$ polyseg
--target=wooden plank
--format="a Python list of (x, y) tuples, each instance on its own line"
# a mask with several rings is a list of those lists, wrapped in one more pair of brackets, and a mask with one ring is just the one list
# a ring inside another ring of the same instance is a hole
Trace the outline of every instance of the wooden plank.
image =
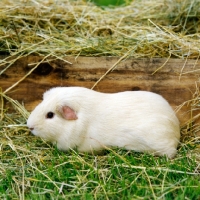
[[(114, 70), (107, 75), (105, 77), (94, 89), (103, 92), (117, 92), (124, 91), (145, 90), (154, 92), (160, 94), (168, 100), (171, 105), (175, 108), (185, 102), (192, 99), (197, 87), (199, 87), (200, 67), (200, 62), (195, 60), (188, 60), (188, 61), (177, 59), (155, 59), (135, 59), (129, 58), (129, 59), (121, 61)], [(91, 88), (100, 77), (120, 59), (116, 57), (79, 57), (76, 59), (73, 57), (67, 57), (63, 60), (49, 58), (40, 64), (38, 66), (28, 77), (7, 93), (7, 95), (17, 100), (21, 103), (23, 102), (26, 107), (30, 112), (42, 98), (43, 92), (52, 87), (59, 86), (82, 86)], [(18, 81), (30, 71), (38, 63), (40, 62), (45, 58), (37, 56), (28, 56), (19, 59), (6, 70), (0, 77), (0, 86), (4, 91)], [(190, 106), (184, 106), (178, 113), (179, 118), (183, 124), (184, 122), (190, 118), (190, 114), (186, 113), (190, 110)], [(7, 66), (5, 65), (0, 65), (0, 72)], [(1, 55), (1, 59), (6, 58)], [(66, 60), (72, 63), (71, 65)], [(154, 73), (157, 69), (158, 71)]]

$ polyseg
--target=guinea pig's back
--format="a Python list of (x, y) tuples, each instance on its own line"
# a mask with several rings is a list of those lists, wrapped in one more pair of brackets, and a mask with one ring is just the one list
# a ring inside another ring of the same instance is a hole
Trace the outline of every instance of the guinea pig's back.
[(176, 123), (179, 123), (177, 118), (173, 110), (167, 101), (161, 96), (157, 94), (151, 92), (143, 91), (136, 91), (132, 92), (126, 91), (128, 92), (123, 92), (111, 94), (107, 94), (107, 95), (101, 103), (101, 106), (105, 107), (108, 112), (112, 112), (113, 114), (114, 115), (118, 113), (118, 115), (122, 114), (122, 117), (125, 117), (132, 116), (133, 118), (144, 119), (150, 118), (158, 116), (169, 117)]
[[(173, 110), (166, 100), (161, 96), (157, 94), (149, 92), (141, 91), (137, 91), (133, 92), (125, 92), (112, 94), (108, 94), (101, 103), (102, 109), (98, 112), (102, 114), (98, 119), (107, 127), (104, 131), (102, 127), (102, 131), (106, 132), (110, 132), (111, 136), (107, 136), (108, 143), (117, 143), (117, 145), (126, 146), (127, 149), (132, 149), (137, 148), (134, 150), (145, 151), (145, 150), (154, 152), (155, 150), (160, 151), (166, 148), (170, 149), (166, 151), (172, 151), (172, 153), (163, 153), (166, 154), (174, 155), (177, 147), (180, 136), (179, 122)], [(115, 140), (111, 137), (115, 134)]]

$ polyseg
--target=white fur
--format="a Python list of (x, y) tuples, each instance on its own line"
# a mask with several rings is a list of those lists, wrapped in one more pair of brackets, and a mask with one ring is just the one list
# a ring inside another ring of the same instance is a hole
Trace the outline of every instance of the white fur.
[[(107, 94), (80, 87), (59, 87), (51, 89), (44, 94), (43, 100), (32, 112), (27, 122), (27, 126), (32, 129), (33, 134), (57, 144), (58, 148), (62, 150), (67, 150), (70, 148), (76, 148), (80, 151), (85, 152), (89, 152), (95, 150), (100, 150), (106, 147), (120, 147), (140, 152), (148, 152), (157, 155), (166, 155), (171, 158), (175, 155), (180, 136), (179, 122), (174, 112), (166, 100), (159, 95), (151, 92), (141, 91), (130, 91), (111, 94)], [(59, 111), (62, 106), (68, 106), (75, 111), (78, 119), (74, 120), (66, 120)], [(46, 115), (49, 111), (54, 112), (55, 116), (51, 119), (47, 119)]]

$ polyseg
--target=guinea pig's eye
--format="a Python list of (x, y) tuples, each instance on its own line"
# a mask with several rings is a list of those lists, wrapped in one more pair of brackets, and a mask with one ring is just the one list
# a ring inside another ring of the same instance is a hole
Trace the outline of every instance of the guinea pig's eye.
[(54, 117), (54, 113), (52, 112), (48, 112), (46, 116), (46, 118), (49, 118), (50, 119)]

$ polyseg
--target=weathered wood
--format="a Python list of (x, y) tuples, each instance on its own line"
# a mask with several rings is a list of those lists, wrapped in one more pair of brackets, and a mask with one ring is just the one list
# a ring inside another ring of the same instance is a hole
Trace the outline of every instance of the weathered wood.
[[(148, 90), (160, 94), (165, 97), (174, 108), (180, 105), (186, 101), (191, 100), (199, 84), (198, 80), (200, 76), (200, 62), (195, 60), (188, 60), (188, 61), (177, 59), (169, 59), (165, 65), (163, 66), (167, 59), (132, 59), (130, 58), (119, 63), (116, 68), (105, 77), (94, 89), (103, 92), (113, 92), (141, 90)], [(7, 93), (12, 98), (24, 103), (25, 107), (31, 111), (42, 98), (43, 92), (52, 87), (59, 86), (82, 86), (91, 88), (100, 77), (120, 59), (116, 57), (79, 57), (76, 59), (73, 57), (66, 57), (65, 61), (51, 58), (49, 58), (40, 64), (38, 66), (28, 77)], [(18, 81), (42, 60), (44, 57), (34, 56), (29, 56), (18, 60), (3, 73), (0, 77), (0, 86), (4, 91)], [(182, 123), (189, 119), (190, 115), (186, 112), (191, 108), (185, 105), (178, 113), (179, 118)], [(0, 72), (4, 69), (6, 65), (2, 65), (0, 68)], [(72, 63), (72, 64), (67, 63), (66, 60)], [(157, 69), (158, 71), (154, 73)]]

